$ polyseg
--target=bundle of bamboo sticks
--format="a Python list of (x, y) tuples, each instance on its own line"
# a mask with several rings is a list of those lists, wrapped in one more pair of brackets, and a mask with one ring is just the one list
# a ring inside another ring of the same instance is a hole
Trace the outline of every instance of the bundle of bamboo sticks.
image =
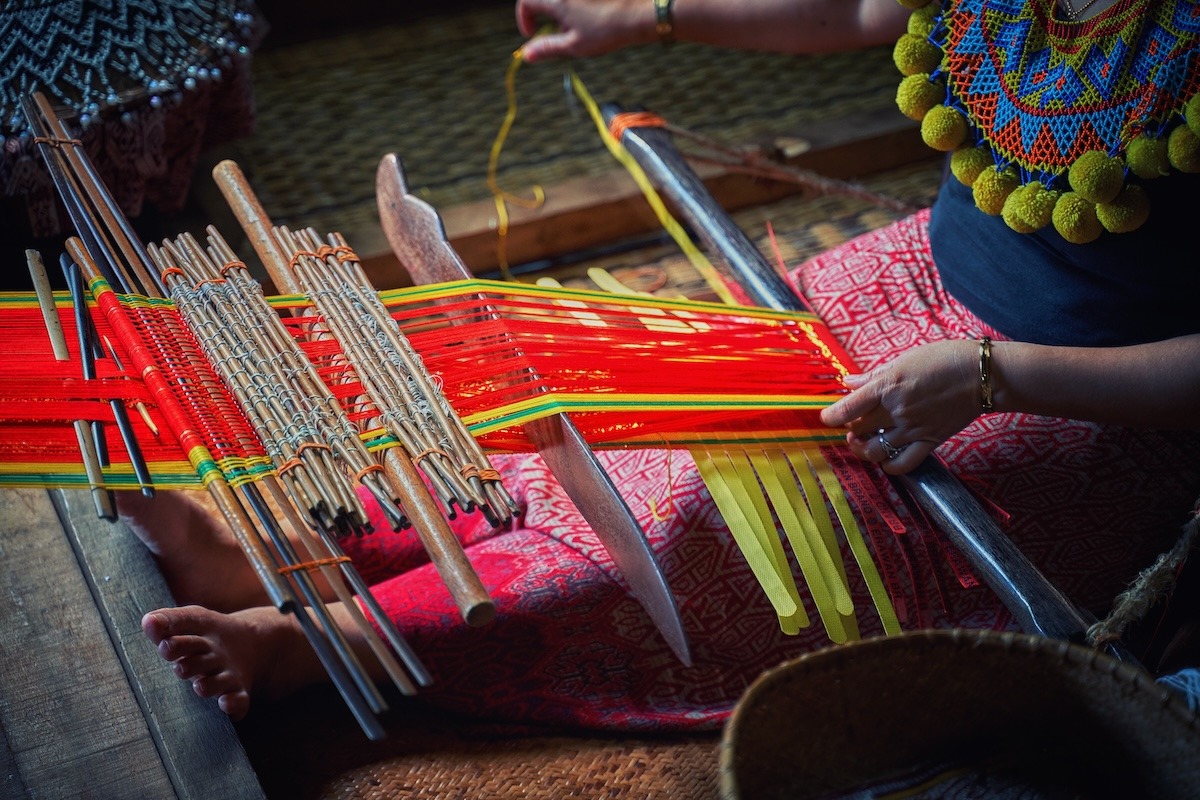
[[(156, 385), (155, 399), (173, 411), (174, 430), (270, 598), (281, 612), (294, 614), (332, 680), (366, 734), (374, 740), (384, 735), (378, 716), (388, 705), (334, 620), (313, 577), (318, 572), (364, 634), (374, 656), (401, 691), (410, 695), (432, 678), (387, 617), (339, 544), (339, 537), (370, 531), (358, 486), (377, 502), (395, 529), (414, 526), (468, 625), (484, 624), (495, 615), (494, 605), (447, 524), (457, 510), (482, 512), (493, 525), (505, 522), (516, 510), (494, 471), (384, 310), (355, 262), (337, 258), (338, 248), (319, 244), (315, 233), (276, 233), (280, 246), (292, 249), (295, 273), (319, 303), (322, 321), (305, 335), (349, 342), (323, 369), (311, 361), (225, 240), (211, 227), (205, 246), (187, 233), (157, 245), (142, 245), (67, 128), (42, 95), (33, 95), (24, 104), (45, 160), (78, 234), (68, 240), (63, 266), (76, 280), (75, 307), (83, 312), (89, 304), (82, 287), (86, 281), (95, 305), (126, 341), (123, 351), (139, 356), (132, 367)], [(167, 336), (143, 336), (126, 316), (130, 296), (170, 299), (223, 386), (172, 385), (170, 348), (188, 346)], [(204, 418), (231, 395), (273, 465), (250, 477), (223, 474), (208, 453)], [(330, 370), (348, 385), (361, 386), (364, 398), (338, 398), (330, 388)], [(391, 438), (368, 450), (363, 438), (367, 426), (386, 428)], [(97, 480), (97, 510), (111, 518), (114, 507)], [(96, 438), (80, 427), (81, 447)], [(53, 317), (53, 300), (47, 291), (46, 319)], [(355, 422), (347, 412), (347, 404), (360, 408)]]

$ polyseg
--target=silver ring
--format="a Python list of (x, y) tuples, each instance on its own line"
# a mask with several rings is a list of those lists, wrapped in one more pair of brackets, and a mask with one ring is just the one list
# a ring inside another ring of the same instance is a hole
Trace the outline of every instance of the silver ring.
[(898, 448), (891, 444), (884, 436), (886, 429), (880, 428), (877, 432), (877, 437), (879, 442), (885, 453), (887, 459), (890, 460), (897, 458), (903, 451), (903, 447)]

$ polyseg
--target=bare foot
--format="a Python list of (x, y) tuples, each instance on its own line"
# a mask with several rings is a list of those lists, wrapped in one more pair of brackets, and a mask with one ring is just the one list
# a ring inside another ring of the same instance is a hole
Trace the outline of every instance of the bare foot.
[(157, 492), (153, 499), (134, 492), (117, 492), (117, 506), (121, 519), (141, 540), (155, 557), (176, 601), (180, 603), (198, 603), (218, 611), (234, 611), (267, 604), (267, 597), (241, 549), (222, 518), (185, 491)]
[(142, 619), (142, 631), (157, 647), (159, 655), (171, 664), (176, 676), (190, 682), (196, 694), (205, 698), (216, 698), (220, 709), (235, 721), (244, 718), (249, 710), (252, 696), (267, 699), (279, 699), (305, 686), (329, 679), (293, 616), (266, 606), (225, 614), (195, 605), (149, 611)]

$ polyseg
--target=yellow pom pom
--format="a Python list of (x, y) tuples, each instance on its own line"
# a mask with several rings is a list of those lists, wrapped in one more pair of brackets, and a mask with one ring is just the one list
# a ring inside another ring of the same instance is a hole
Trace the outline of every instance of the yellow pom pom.
[(945, 88), (943, 84), (930, 82), (928, 73), (920, 73), (903, 78), (898, 88), (896, 101), (899, 108), (903, 114), (911, 119), (921, 121), (932, 107), (942, 103), (945, 98)]
[(936, 150), (943, 152), (952, 151), (965, 141), (969, 130), (967, 121), (961, 112), (944, 105), (937, 105), (930, 109), (922, 120), (921, 135), (926, 144)]
[(1200, 93), (1190, 98), (1185, 106), (1184, 113), (1186, 122), (1191, 131), (1198, 136), (1200, 136)]
[(935, 19), (939, 11), (939, 5), (931, 2), (913, 11), (908, 20), (907, 29), (908, 33), (926, 38), (933, 32)]
[(1026, 193), (1031, 189), (1033, 185), (1021, 185), (1008, 195), (1004, 202), (1001, 215), (1006, 224), (1014, 231), (1024, 234), (1032, 233), (1036, 229), (1025, 221), (1022, 213), (1023, 199)]
[(1135, 138), (1127, 146), (1126, 157), (1130, 170), (1138, 177), (1144, 179), (1150, 179), (1163, 176), (1169, 173), (1170, 167), (1167, 141), (1163, 138), (1157, 138), (1143, 135)]
[(1011, 229), (1020, 233), (1030, 233), (1045, 227), (1051, 222), (1053, 209), (1060, 193), (1048, 189), (1038, 181), (1020, 186), (1011, 193), (1005, 201), (1001, 216)]
[(1200, 172), (1200, 138), (1191, 129), (1188, 125), (1179, 125), (1173, 129), (1168, 141), (1168, 157), (1170, 164), (1180, 171), (1187, 173)]
[(1010, 194), (1019, 186), (1018, 176), (1010, 169), (998, 170), (995, 164), (987, 167), (981, 172), (972, 186), (973, 195), (976, 206), (981, 210), (990, 215), (997, 216), (1002, 214), (1005, 202)]
[(1119, 159), (1111, 158), (1104, 151), (1092, 150), (1082, 154), (1069, 168), (1068, 178), (1071, 188), (1082, 197), (1092, 203), (1111, 202), (1120, 191), (1124, 182), (1123, 164)]
[(963, 184), (967, 186), (972, 186), (980, 174), (985, 168), (994, 164), (993, 156), (988, 148), (965, 145), (954, 150), (950, 158), (950, 168), (953, 175)]
[(1024, 192), (1019, 212), (1023, 221), (1035, 230), (1039, 230), (1051, 224), (1053, 211), (1061, 193), (1055, 190), (1051, 190), (1039, 182), (1035, 182), (1027, 185)]
[(1150, 202), (1144, 190), (1138, 185), (1128, 185), (1112, 203), (1096, 204), (1096, 216), (1105, 229), (1113, 233), (1125, 233), (1135, 230), (1145, 223), (1150, 213)]
[(893, 59), (898, 70), (904, 75), (911, 75), (919, 73), (932, 73), (939, 65), (943, 56), (943, 51), (924, 37), (905, 33), (898, 40), (893, 51)]
[(1096, 240), (1101, 234), (1103, 229), (1097, 217), (1095, 205), (1074, 192), (1067, 192), (1062, 194), (1055, 205), (1052, 218), (1055, 229), (1067, 241), (1076, 244), (1083, 244)]

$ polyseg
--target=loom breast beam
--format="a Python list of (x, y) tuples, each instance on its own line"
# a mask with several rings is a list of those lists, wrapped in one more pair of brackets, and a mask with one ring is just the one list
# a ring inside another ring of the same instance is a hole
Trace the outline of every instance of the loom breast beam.
[[(559, 413), (523, 426), (523, 430), (585, 519), (589, 522), (626, 581), (633, 597), (639, 601), (678, 658), (685, 664), (691, 666), (690, 648), (675, 599), (641, 527), (585, 440), (566, 414)], [(432, 207), (409, 193), (402, 163), (395, 154), (384, 155), (377, 171), (376, 188), (382, 226), (395, 255), (418, 285), (469, 279), (473, 276), (446, 239), (443, 222)]]
[[(1027, 559), (940, 461), (931, 456), (906, 476), (890, 476), (892, 481), (905, 489), (969, 559), (1027, 632), (1057, 639), (1081, 640), (1089, 624), (1072, 603)], [(676, 147), (670, 133), (661, 127), (642, 126), (626, 128), (620, 141), (706, 245), (726, 260), (732, 273), (757, 304), (778, 310), (809, 311), (806, 302), (783, 280), (744, 233), (722, 209)], [(622, 111), (619, 106), (608, 105), (602, 110), (607, 122)]]
[[(454, 600), (463, 618), (470, 626), (482, 626), (495, 617), (495, 605), (423, 481), (409, 454), (402, 447), (393, 447), (383, 451), (383, 458), (391, 470), (401, 501), (431, 560)], [(279, 291), (302, 294), (304, 290), (291, 269), (290, 258), (273, 232), (273, 226), (237, 164), (228, 160), (217, 163), (212, 176)], [(386, 618), (379, 609), (371, 609), (378, 618)]]

